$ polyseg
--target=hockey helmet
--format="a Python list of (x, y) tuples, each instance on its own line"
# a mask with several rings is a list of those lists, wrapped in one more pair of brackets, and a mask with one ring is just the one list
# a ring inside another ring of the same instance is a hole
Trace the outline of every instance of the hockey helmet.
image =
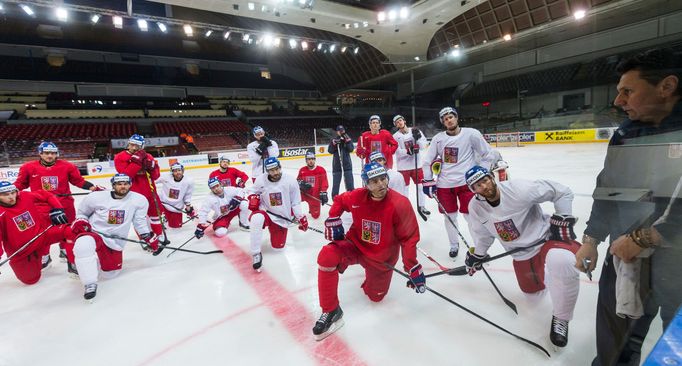
[(393, 117), (393, 124), (395, 125), (397, 121), (401, 119), (405, 120), (405, 118), (401, 115), (397, 115)]
[(41, 154), (45, 152), (55, 152), (55, 153), (59, 154), (59, 151), (57, 146), (53, 142), (47, 141), (43, 141), (38, 147), (38, 152)]
[(336, 131), (341, 131), (341, 132), (345, 131), (345, 127), (343, 125), (339, 125), (336, 127)]
[(143, 136), (138, 134), (134, 134), (129, 138), (128, 143), (128, 144), (132, 144), (140, 146), (142, 148), (144, 148), (145, 142), (145, 140)]
[(131, 180), (129, 176), (125, 174), (121, 173), (117, 173), (112, 177), (110, 181), (112, 185), (113, 185), (120, 182), (124, 182), (130, 184), (131, 184)]
[(13, 191), (17, 190), (16, 186), (11, 183), (12, 182), (6, 181), (0, 181), (0, 193), (12, 192)]
[(219, 158), (219, 162), (223, 161), (227, 161), (229, 164), (231, 161), (228, 156), (224, 155), (221, 155)]
[(376, 162), (370, 162), (364, 166), (361, 175), (363, 182), (367, 183), (370, 179), (382, 176), (388, 176), (387, 170), (380, 164)]
[(256, 136), (256, 134), (261, 133), (265, 133), (264, 129), (260, 126), (255, 126), (252, 130), (253, 135)]
[(184, 172), (184, 166), (182, 164), (175, 162), (177, 163), (173, 163), (170, 168), (171, 172), (175, 170), (180, 170)]
[(374, 121), (375, 119), (378, 120), (381, 124), (381, 119), (379, 115), (371, 115), (369, 118), (368, 122), (371, 123), (373, 119)]
[(370, 162), (374, 162), (378, 160), (378, 159), (382, 159), (386, 160), (385, 157), (381, 151), (377, 150), (378, 151), (373, 151), (369, 156), (369, 160)]
[(208, 183), (209, 190), (210, 189), (214, 188), (213, 187), (221, 185), (221, 184), (220, 180), (216, 177), (211, 177), (213, 178), (209, 178)]
[(266, 170), (270, 170), (276, 168), (281, 167), (281, 165), (279, 161), (276, 157), (268, 157), (264, 162), (264, 166)]
[(442, 123), (443, 121), (444, 116), (448, 114), (452, 114), (456, 117), (458, 117), (458, 113), (455, 108), (451, 107), (445, 107), (441, 109), (439, 113), (439, 118)]
[(465, 173), (465, 177), (467, 186), (469, 187), (471, 191), (475, 191), (473, 186), (477, 182), (487, 176), (494, 180), (494, 176), (488, 171), (490, 170), (480, 166), (476, 165), (471, 168)]
[(307, 151), (305, 157), (306, 161), (308, 159), (316, 159), (316, 156), (315, 152), (311, 151)]

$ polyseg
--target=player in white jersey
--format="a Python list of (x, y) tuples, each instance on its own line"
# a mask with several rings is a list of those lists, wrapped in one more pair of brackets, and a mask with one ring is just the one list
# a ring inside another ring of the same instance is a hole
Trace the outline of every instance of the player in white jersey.
[(394, 190), (404, 196), (409, 198), (408, 195), (408, 189), (405, 183), (401, 174), (394, 170), (386, 168), (386, 159), (382, 152), (377, 150), (373, 152), (369, 155), (369, 162), (377, 162), (385, 168), (389, 180), (388, 184), (388, 188)]
[[(483, 167), (475, 166), (465, 174), (467, 184), (476, 195), (469, 205), (469, 228), (475, 244), (467, 253), (465, 262), (470, 275), (481, 269), (481, 264), (488, 256), (488, 250), (496, 238), (507, 251), (517, 248), (531, 247), (512, 254), (514, 270), (521, 290), (525, 293), (535, 293), (545, 289), (545, 275), (548, 279), (547, 285), (553, 306), (553, 313), (550, 330), (550, 340), (556, 347), (564, 347), (568, 340), (568, 323), (572, 319), (579, 291), (579, 272), (574, 266), (576, 261), (575, 254), (580, 247), (573, 230), (576, 220), (572, 215), (573, 192), (567, 187), (549, 180), (513, 180), (496, 183), (493, 174)], [(545, 214), (539, 204), (544, 202), (553, 202), (555, 214), (551, 216)]]
[[(445, 226), (450, 244), (449, 256), (454, 259), (458, 255), (459, 243), (456, 229), (450, 221), (457, 223), (457, 211), (461, 212), (466, 220), (468, 213), (468, 206), (473, 194), (465, 184), (464, 174), (474, 165), (491, 166), (501, 160), (500, 153), (491, 148), (477, 129), (459, 127), (457, 110), (450, 107), (445, 107), (439, 112), (440, 120), (446, 129), (433, 137), (430, 145), (424, 157), (423, 166), (424, 180), (422, 181), (424, 193), (431, 198), (437, 198), (443, 208), (439, 207), (439, 212), (449, 217), (444, 217)], [(438, 155), (442, 160), (441, 169), (436, 182), (430, 166)]]
[(130, 191), (131, 181), (129, 176), (120, 173), (114, 175), (111, 180), (113, 191), (101, 191), (90, 193), (81, 203), (78, 208), (76, 218), (71, 227), (73, 233), (76, 237), (73, 249), (76, 267), (85, 290), (84, 295), (85, 300), (92, 300), (96, 295), (98, 275), (106, 279), (113, 278), (121, 272), (123, 260), (122, 254), (126, 241), (122, 239), (114, 239), (107, 236), (127, 238), (132, 225), (141, 238), (147, 243), (145, 250), (152, 252), (156, 251), (159, 246), (158, 236), (152, 232), (147, 219), (148, 201), (143, 195)]
[[(239, 219), (239, 226), (244, 230), (249, 230), (248, 221), (248, 205), (245, 199), (245, 192), (242, 188), (231, 186), (223, 187), (219, 178), (213, 177), (208, 180), (208, 186), (212, 193), (205, 198), (198, 213), (199, 223), (196, 228), (194, 236), (198, 239), (202, 238), (205, 230), (211, 223), (216, 237), (222, 237), (227, 234), (229, 225), (232, 219), (238, 215)], [(213, 213), (209, 222), (209, 215), (212, 211)]]
[(261, 242), (264, 229), (268, 228), (270, 235), (270, 243), (273, 248), (280, 249), (284, 247), (292, 213), (299, 224), (298, 228), (303, 231), (308, 230), (308, 219), (302, 212), (300, 190), (299, 186), (295, 178), (282, 172), (281, 165), (278, 159), (273, 156), (265, 160), (264, 165), (267, 173), (259, 176), (248, 192), (252, 193), (248, 196), (248, 207), (252, 212), (250, 218), (251, 231), (250, 236), (251, 250), (254, 270), (260, 271), (262, 264)]
[(163, 175), (155, 182), (163, 185), (158, 191), (162, 205), (169, 227), (174, 228), (180, 228), (182, 225), (182, 213), (184, 212), (190, 217), (197, 216), (191, 203), (194, 187), (194, 180), (184, 178), (184, 165), (175, 162), (170, 168), (171, 172), (167, 175)]
[(416, 128), (408, 128), (404, 117), (400, 115), (396, 115), (393, 119), (393, 123), (399, 129), (392, 135), (398, 143), (398, 147), (395, 154), (396, 165), (396, 169), (403, 177), (407, 193), (410, 179), (417, 185), (417, 192), (419, 203), (418, 210), (424, 215), (430, 215), (430, 211), (425, 208), (425, 203), (426, 199), (421, 182), (424, 179), (423, 174), (422, 165), (419, 152), (427, 147), (428, 142), (425, 136)]
[(263, 163), (268, 157), (279, 157), (279, 150), (278, 145), (274, 140), (270, 140), (265, 134), (264, 128), (257, 126), (252, 129), (255, 140), (247, 145), (247, 153), (252, 164), (252, 180), (255, 181), (257, 177), (266, 172)]

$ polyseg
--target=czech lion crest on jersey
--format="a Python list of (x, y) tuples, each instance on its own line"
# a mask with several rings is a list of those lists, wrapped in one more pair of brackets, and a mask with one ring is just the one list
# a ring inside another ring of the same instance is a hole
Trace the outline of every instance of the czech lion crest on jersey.
[(226, 187), (232, 186), (231, 185), (231, 179), (227, 178), (223, 179), (220, 179), (220, 182), (221, 186)]
[(35, 222), (32, 217), (30, 213), (31, 212), (26, 211), (26, 212), (14, 217), (13, 220), (19, 231), (24, 231), (34, 226), (35, 226)]
[(503, 221), (494, 223), (495, 228), (501, 240), (507, 242), (517, 239), (520, 235), (519, 231), (515, 225), (512, 219), (510, 219)]
[(221, 216), (226, 214), (230, 212), (229, 207), (229, 205), (221, 205), (220, 208), (220, 214)]
[(270, 205), (271, 207), (278, 206), (282, 206), (283, 202), (282, 197), (282, 193), (280, 192), (272, 192), (274, 193), (269, 193), (269, 199)]
[(381, 141), (371, 141), (370, 143), (370, 147), (372, 152), (376, 151), (380, 151), (382, 150)]
[(53, 191), (57, 190), (58, 186), (58, 177), (56, 176), (45, 176), (41, 177), (41, 185), (43, 190), (48, 191)]
[(107, 223), (109, 224), (116, 225), (123, 224), (123, 223), (125, 219), (125, 210), (109, 210), (108, 215)]
[(315, 186), (316, 178), (315, 176), (307, 176), (302, 178), (307, 184), (308, 182), (311, 186)]
[(180, 191), (179, 189), (175, 189), (171, 188), (170, 190), (169, 188), (169, 195), (168, 193), (169, 198), (174, 199), (178, 199), (180, 195)]
[(380, 241), (381, 235), (381, 223), (379, 222), (363, 219), (361, 229), (361, 236), (363, 241), (376, 245), (378, 245)]
[(458, 155), (459, 149), (456, 147), (444, 147), (444, 151), (443, 154), (442, 159), (444, 163), (453, 163), (453, 164), (458, 162)]

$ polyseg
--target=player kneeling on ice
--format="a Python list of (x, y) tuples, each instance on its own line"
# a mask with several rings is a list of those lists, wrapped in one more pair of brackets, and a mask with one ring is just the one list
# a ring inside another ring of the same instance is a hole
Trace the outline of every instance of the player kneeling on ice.
[(84, 287), (84, 298), (91, 301), (96, 295), (98, 276), (109, 279), (117, 276), (121, 272), (123, 259), (122, 253), (132, 224), (139, 235), (147, 244), (145, 250), (152, 252), (156, 251), (159, 246), (158, 236), (152, 232), (147, 220), (148, 201), (143, 195), (130, 191), (132, 181), (128, 175), (118, 173), (111, 178), (113, 190), (96, 192), (89, 194), (78, 207), (76, 220), (72, 224), (71, 228), (76, 238), (73, 249), (76, 266), (79, 272), (80, 279)]
[(216, 177), (208, 179), (208, 185), (212, 193), (206, 197), (198, 213), (199, 221), (195, 231), (195, 236), (198, 240), (204, 236), (204, 232), (209, 226), (209, 222), (208, 217), (210, 212), (214, 212), (211, 219), (213, 229), (216, 237), (222, 237), (227, 235), (229, 225), (231, 221), (235, 216), (239, 215), (239, 226), (244, 230), (249, 230), (248, 221), (248, 205), (244, 197), (245, 193), (243, 189), (232, 186), (223, 187), (220, 180)]
[[(573, 194), (569, 188), (553, 181), (545, 180), (537, 180), (533, 181), (520, 179), (496, 183), (492, 174), (486, 168), (475, 166), (465, 173), (467, 184), (477, 197), (469, 202), (469, 228), (475, 244), (467, 253), (465, 263), (470, 275), (481, 269), (481, 264), (488, 256), (487, 251), (497, 238), (506, 251), (521, 247), (531, 247), (513, 254), (513, 266), (521, 290), (526, 293), (535, 293), (545, 289), (545, 276), (549, 277), (547, 286), (553, 303), (553, 313), (550, 331), (550, 340), (556, 347), (564, 347), (568, 340), (568, 323), (572, 318), (579, 291), (579, 273), (575, 267), (575, 254), (580, 247), (572, 228), (577, 220), (572, 216), (572, 206)], [(542, 212), (540, 204), (544, 202), (553, 202), (556, 213), (550, 217)]]
[(376, 162), (385, 168), (386, 170), (388, 181), (388, 187), (393, 190), (407, 197), (408, 191), (403, 178), (401, 174), (394, 170), (386, 168), (386, 159), (384, 155), (379, 151), (374, 151), (369, 155), (370, 162)]
[[(0, 181), (0, 258), (5, 250), (8, 258), (0, 263), (0, 265), (8, 261), (16, 276), (23, 283), (29, 285), (37, 283), (41, 277), (41, 270), (47, 267), (50, 263), (49, 252), (51, 244), (64, 240), (67, 244), (66, 249), (68, 254), (70, 247), (68, 239), (72, 238), (66, 214), (61, 204), (53, 194), (42, 190), (19, 192), (13, 184), (7, 181)], [(41, 258), (45, 259), (41, 263)]]
[(321, 206), (327, 204), (328, 200), (328, 196), (327, 192), (328, 188), (327, 172), (322, 166), (316, 166), (316, 157), (314, 152), (308, 151), (305, 156), (306, 166), (300, 168), (296, 179), (297, 179), (302, 195), (302, 200), (308, 203), (310, 214), (315, 219), (319, 218)]
[(159, 190), (159, 194), (163, 212), (167, 220), (169, 228), (178, 228), (182, 227), (182, 212), (191, 218), (197, 216), (191, 203), (194, 187), (194, 180), (184, 178), (184, 166), (179, 163), (173, 163), (170, 168), (170, 174), (161, 176), (158, 181), (162, 186)]
[[(364, 166), (362, 176), (365, 187), (341, 194), (335, 197), (328, 218), (325, 222), (325, 239), (332, 241), (322, 248), (318, 256), (318, 285), (319, 297), (322, 314), (312, 330), (318, 341), (324, 339), (343, 325), (341, 309), (337, 293), (339, 276), (349, 265), (360, 264), (365, 270), (365, 282), (360, 286), (371, 301), (380, 302), (388, 292), (393, 272), (385, 264), (395, 265), (401, 251), (404, 269), (410, 273), (409, 287), (415, 288), (418, 293), (425, 292), (425, 277), (416, 258), (416, 246), (420, 238), (416, 217), (409, 200), (397, 192), (388, 188), (388, 180), (386, 169), (375, 161)], [(353, 223), (345, 237), (340, 215), (344, 212), (349, 212), (353, 218)]]
[(250, 225), (251, 229), (250, 238), (253, 268), (259, 272), (262, 264), (261, 242), (264, 228), (268, 228), (270, 235), (270, 243), (273, 248), (280, 249), (284, 247), (288, 231), (287, 226), (293, 221), (285, 219), (291, 217), (292, 213), (299, 224), (298, 228), (303, 231), (308, 231), (308, 222), (306, 216), (302, 213), (300, 192), (298, 184), (294, 177), (282, 172), (281, 165), (278, 159), (274, 157), (268, 157), (264, 162), (266, 173), (259, 176), (249, 190), (248, 207), (252, 212), (250, 218)]

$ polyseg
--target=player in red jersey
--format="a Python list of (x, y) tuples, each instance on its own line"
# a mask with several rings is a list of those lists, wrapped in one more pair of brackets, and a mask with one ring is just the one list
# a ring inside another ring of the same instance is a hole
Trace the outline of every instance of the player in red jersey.
[(328, 196), (327, 191), (329, 187), (326, 170), (320, 166), (316, 166), (316, 157), (314, 152), (310, 151), (306, 153), (306, 166), (300, 168), (297, 178), (298, 183), (301, 190), (301, 199), (308, 203), (310, 214), (315, 219), (319, 218), (321, 205), (327, 204), (328, 200)]
[[(332, 242), (322, 248), (318, 256), (318, 288), (320, 304), (323, 312), (313, 329), (313, 333), (318, 340), (324, 339), (343, 325), (342, 319), (343, 313), (340, 307), (337, 293), (339, 276), (349, 265), (360, 264), (365, 270), (365, 280), (361, 286), (365, 294), (374, 302), (381, 301), (388, 291), (393, 271), (384, 264), (395, 266), (401, 251), (404, 269), (410, 273), (409, 287), (415, 288), (418, 293), (425, 292), (425, 277), (416, 257), (416, 246), (420, 236), (415, 214), (408, 199), (399, 193), (389, 189), (386, 169), (374, 161), (363, 168), (362, 176), (366, 188), (361, 188), (336, 196), (325, 224), (325, 237)], [(344, 212), (350, 212), (353, 218), (353, 223), (345, 237), (340, 215)]]
[[(7, 181), (0, 181), (0, 258), (6, 250), (10, 265), (18, 279), (25, 284), (30, 285), (37, 283), (41, 276), (41, 269), (46, 268), (49, 262), (42, 263), (40, 259), (48, 254), (51, 244), (73, 237), (70, 230), (65, 212), (60, 203), (55, 196), (42, 190), (38, 190), (34, 192), (18, 191), (14, 185)], [(49, 213), (45, 213), (41, 207), (49, 207)], [(35, 240), (24, 248), (21, 248), (32, 240)]]
[(219, 159), (219, 169), (212, 171), (209, 176), (209, 179), (217, 177), (223, 187), (233, 186), (235, 187), (244, 188), (246, 181), (247, 183), (248, 178), (247, 174), (238, 169), (229, 167), (230, 161), (226, 156), (221, 156)]
[[(17, 179), (13, 185), (20, 191), (30, 188), (33, 193), (40, 190), (49, 192), (56, 195), (64, 210), (69, 223), (75, 219), (76, 213), (69, 183), (77, 187), (91, 191), (104, 190), (105, 188), (91, 183), (84, 179), (75, 165), (65, 160), (58, 159), (59, 155), (58, 147), (52, 142), (44, 141), (38, 147), (39, 159), (34, 161), (27, 162), (20, 167)], [(66, 252), (64, 242), (60, 243), (60, 258), (66, 259)], [(50, 207), (44, 203), (39, 206), (44, 214), (48, 214)]]
[(372, 115), (369, 120), (370, 131), (366, 131), (359, 137), (356, 149), (356, 155), (362, 159), (363, 159), (363, 165), (369, 163), (369, 155), (374, 151), (381, 151), (386, 159), (386, 164), (387, 168), (392, 169), (393, 165), (393, 155), (396, 151), (398, 147), (398, 143), (390, 132), (381, 128), (381, 118), (377, 115)]
[(126, 150), (119, 152), (114, 158), (114, 164), (117, 172), (128, 175), (132, 180), (131, 191), (141, 194), (146, 198), (149, 204), (147, 214), (150, 220), (150, 225), (153, 231), (159, 238), (159, 242), (167, 246), (169, 242), (163, 234), (163, 229), (160, 216), (160, 201), (154, 181), (160, 178), (160, 169), (155, 159), (150, 154), (143, 150), (145, 143), (144, 137), (135, 133), (130, 138)]

